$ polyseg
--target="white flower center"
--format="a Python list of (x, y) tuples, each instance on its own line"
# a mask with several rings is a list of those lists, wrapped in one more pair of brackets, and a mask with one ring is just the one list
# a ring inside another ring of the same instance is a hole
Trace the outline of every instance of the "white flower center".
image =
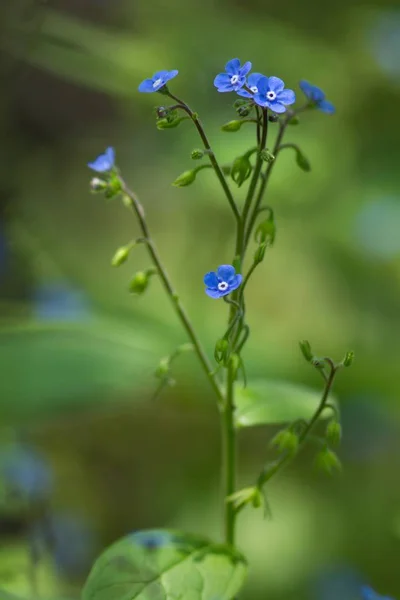
[(275, 92), (271, 90), (272, 91), (268, 91), (266, 95), (268, 100), (272, 101), (276, 99), (276, 94)]
[(226, 291), (228, 288), (228, 283), (223, 281), (218, 283), (218, 290), (221, 291)]
[(237, 75), (233, 75), (230, 80), (232, 85), (235, 85), (239, 80), (239, 76)]
[(161, 78), (157, 79), (157, 80), (153, 82), (153, 88), (155, 88), (159, 86), (162, 82), (162, 79)]
[(255, 94), (259, 93), (258, 92), (258, 88), (255, 86), (251, 86), (253, 87), (250, 87), (251, 92)]

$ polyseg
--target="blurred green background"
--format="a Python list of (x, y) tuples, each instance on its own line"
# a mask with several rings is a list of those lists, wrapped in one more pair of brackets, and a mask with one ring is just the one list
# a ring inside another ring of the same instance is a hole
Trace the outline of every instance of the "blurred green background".
[[(89, 193), (89, 172), (85, 164), (111, 144), (117, 149), (118, 164), (145, 206), (152, 231), (180, 295), (210, 353), (226, 317), (226, 306), (204, 296), (202, 274), (232, 260), (233, 221), (212, 172), (202, 172), (195, 186), (179, 189), (170, 186), (178, 174), (191, 166), (190, 151), (200, 145), (195, 132), (187, 123), (172, 131), (157, 131), (153, 109), (163, 98), (137, 93), (138, 82), (160, 69), (180, 69), (172, 89), (200, 112), (216, 153), (227, 162), (253, 144), (250, 127), (235, 135), (220, 133), (220, 125), (234, 117), (231, 95), (217, 94), (211, 81), (231, 57), (252, 61), (254, 70), (282, 77), (289, 88), (297, 89), (302, 77), (322, 87), (338, 109), (334, 118), (315, 112), (302, 116), (300, 126), (289, 129), (290, 140), (300, 144), (313, 166), (309, 175), (299, 170), (290, 152), (279, 157), (268, 194), (277, 218), (278, 239), (248, 288), (248, 311), (252, 334), (245, 353), (250, 378), (282, 379), (319, 388), (321, 383), (299, 354), (297, 340), (308, 337), (316, 351), (340, 358), (347, 349), (356, 351), (357, 362), (339, 376), (335, 390), (342, 403), (344, 439), (340, 453), (345, 472), (332, 480), (312, 472), (312, 447), (269, 487), (272, 520), (263, 520), (260, 512), (245, 511), (239, 525), (239, 547), (248, 555), (252, 569), (242, 598), (280, 600), (347, 598), (360, 580), (391, 596), (400, 597), (399, 365), (400, 361), (400, 214), (399, 169), (400, 13), (396, 0), (336, 0), (328, 4), (314, 1), (203, 0), (201, 4), (188, 1), (138, 0), (3, 0), (0, 9), (0, 130), (2, 138), (0, 169), (0, 433), (3, 480), (0, 485), (0, 585), (6, 591), (28, 597), (34, 582), (30, 564), (38, 558), (38, 585), (41, 596), (76, 598), (93, 560), (103, 547), (132, 530), (149, 527), (175, 527), (220, 538), (219, 456), (220, 449), (218, 417), (209, 388), (193, 356), (185, 355), (175, 365), (177, 385), (152, 402), (157, 361), (187, 339), (155, 278), (145, 297), (133, 298), (126, 289), (133, 272), (149, 265), (144, 249), (135, 250), (129, 262), (118, 270), (109, 266), (114, 250), (138, 235), (135, 222), (119, 202), (108, 203)], [(250, 428), (240, 433), (240, 482), (248, 486), (269, 454), (267, 443), (275, 428)], [(36, 518), (46, 525), (44, 534), (31, 529)], [(7, 476), (17, 490), (9, 494)]]

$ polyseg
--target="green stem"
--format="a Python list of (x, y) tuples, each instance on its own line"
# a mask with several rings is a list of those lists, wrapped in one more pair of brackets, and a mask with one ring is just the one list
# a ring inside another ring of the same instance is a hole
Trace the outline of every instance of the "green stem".
[(137, 197), (127, 186), (123, 179), (120, 176), (121, 187), (123, 192), (129, 199), (129, 206), (137, 216), (142, 234), (146, 241), (146, 246), (154, 264), (165, 290), (171, 301), (175, 310), (193, 345), (200, 362), (213, 390), (217, 397), (220, 405), (224, 404), (224, 396), (212, 372), (212, 367), (206, 354), (195, 332), (192, 324), (170, 280), (165, 268), (162, 263), (155, 245), (151, 237), (149, 229), (146, 222), (144, 210)]
[(237, 207), (231, 191), (227, 183), (221, 168), (214, 154), (202, 124), (196, 113), (192, 111), (188, 105), (177, 97), (170, 93), (168, 95), (177, 102), (182, 109), (188, 114), (193, 121), (199, 134), (205, 148), (210, 161), (224, 191), (238, 224), (241, 224), (241, 216), (238, 207)]
[(224, 495), (225, 505), (225, 542), (230, 545), (234, 545), (235, 541), (235, 524), (236, 514), (234, 506), (231, 502), (226, 502), (226, 498), (235, 493), (236, 483), (236, 433), (234, 425), (234, 390), (235, 372), (232, 366), (228, 367), (227, 384), (227, 394), (222, 419), (223, 458)]

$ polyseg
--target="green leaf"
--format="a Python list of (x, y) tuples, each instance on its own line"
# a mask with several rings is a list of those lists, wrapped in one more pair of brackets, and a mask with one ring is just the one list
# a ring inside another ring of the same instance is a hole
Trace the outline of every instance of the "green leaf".
[[(237, 385), (236, 390), (236, 407), (235, 420), (237, 428), (271, 424), (287, 423), (299, 419), (308, 419), (312, 417), (320, 402), (323, 390), (318, 391), (299, 384), (282, 381), (257, 380), (249, 383), (247, 389)], [(328, 412), (324, 412), (321, 418), (330, 416)]]
[(127, 536), (118, 541), (105, 551), (96, 562), (84, 587), (82, 595), (82, 600), (229, 600), (235, 597), (246, 577), (247, 565), (243, 556), (236, 550), (228, 546), (214, 544), (204, 538), (169, 530), (143, 530)]

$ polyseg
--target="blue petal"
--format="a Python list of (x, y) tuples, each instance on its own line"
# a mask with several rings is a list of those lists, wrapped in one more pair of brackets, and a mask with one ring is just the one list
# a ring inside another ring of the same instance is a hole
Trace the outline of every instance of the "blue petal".
[(318, 103), (324, 100), (325, 96), (324, 92), (319, 88), (315, 86), (304, 80), (299, 83), (301, 89), (306, 96), (308, 98), (314, 102)]
[(282, 104), (276, 100), (272, 102), (270, 101), (268, 101), (266, 102), (266, 106), (276, 113), (283, 113), (286, 111), (286, 107)]
[(218, 267), (217, 272), (218, 279), (226, 282), (230, 283), (230, 281), (235, 275), (235, 270), (233, 266), (229, 265), (222, 265)]
[(222, 74), (217, 75), (214, 80), (214, 86), (218, 88), (224, 88), (230, 87), (230, 90), (223, 90), (221, 89), (221, 91), (232, 91), (233, 87), (232, 87), (230, 79), (231, 79), (230, 76), (225, 73), (220, 73)]
[(246, 82), (246, 78), (243, 76), (242, 78), (241, 76), (237, 82), (238, 83), (236, 83), (232, 85), (231, 83), (233, 91), (237, 91), (240, 89), (244, 86)]
[(290, 105), (294, 103), (296, 101), (296, 97), (294, 91), (289, 89), (285, 89), (277, 94), (277, 98), (276, 99), (281, 103), (286, 105)]
[(238, 274), (234, 276), (234, 277), (229, 283), (229, 292), (231, 292), (238, 288), (240, 285), (242, 281), (242, 275), (240, 274)]
[(115, 162), (115, 151), (113, 147), (108, 147), (105, 152), (105, 154), (108, 159), (110, 163), (110, 164), (114, 166)]
[(371, 587), (367, 586), (362, 586), (361, 591), (362, 596), (362, 600), (379, 600), (380, 597), (374, 591)]
[(273, 91), (276, 93), (281, 92), (284, 88), (284, 83), (280, 78), (272, 76), (268, 78), (268, 86), (269, 90)]
[(242, 76), (246, 76), (251, 69), (252, 67), (252, 63), (248, 61), (239, 69), (239, 75)]
[(327, 113), (328, 114), (334, 114), (335, 112), (335, 108), (333, 104), (326, 100), (322, 100), (317, 104), (317, 108), (323, 112)]
[(268, 81), (269, 81), (268, 77), (264, 76), (261, 76), (258, 80), (258, 85), (257, 83), (258, 90), (260, 95), (266, 95), (267, 91), (269, 90)]
[(139, 91), (142, 92), (147, 93), (151, 93), (155, 91), (155, 90), (153, 86), (153, 80), (151, 79), (145, 79), (145, 80), (141, 82), (138, 88)]
[(154, 74), (152, 79), (154, 83), (157, 79), (163, 79), (161, 80), (165, 81), (169, 74), (169, 71), (165, 70), (161, 70), (163, 71), (159, 71)]
[(227, 291), (223, 292), (222, 292), (219, 290), (214, 290), (210, 288), (206, 288), (206, 290), (205, 291), (208, 296), (212, 298), (219, 298), (228, 293), (229, 293), (229, 288)]
[(164, 82), (170, 81), (170, 80), (178, 75), (178, 70), (170, 70), (172, 71), (168, 71), (167, 74), (164, 78)]
[(258, 86), (258, 82), (261, 77), (264, 77), (263, 74), (259, 73), (253, 73), (248, 77), (247, 82), (248, 87)]
[(237, 90), (237, 94), (243, 97), (248, 98), (252, 98), (254, 94), (247, 91), (242, 87), (241, 89)]
[(267, 100), (264, 94), (257, 93), (253, 98), (254, 102), (260, 106), (263, 107), (269, 106), (269, 102)]
[(238, 74), (240, 67), (240, 60), (237, 58), (231, 60), (226, 64), (225, 69), (228, 74), (233, 75)]
[(217, 276), (215, 272), (208, 272), (204, 277), (204, 284), (209, 288), (217, 289), (218, 284), (218, 280)]
[(100, 155), (93, 161), (88, 163), (88, 167), (97, 172), (101, 173), (109, 171), (113, 168), (114, 164), (115, 157), (115, 153), (113, 148), (110, 147), (106, 149), (105, 153)]

